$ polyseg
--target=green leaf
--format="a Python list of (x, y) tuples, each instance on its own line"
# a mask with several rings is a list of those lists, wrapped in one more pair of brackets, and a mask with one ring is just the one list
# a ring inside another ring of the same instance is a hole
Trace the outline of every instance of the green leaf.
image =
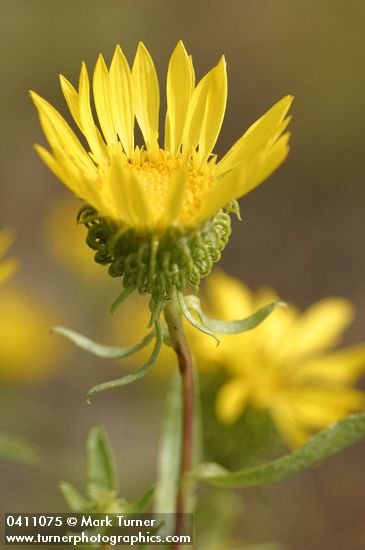
[(156, 340), (154, 348), (150, 357), (146, 363), (139, 369), (133, 373), (129, 374), (118, 379), (99, 384), (91, 388), (87, 395), (87, 401), (90, 403), (92, 397), (97, 393), (117, 388), (131, 383), (145, 376), (157, 360), (160, 352), (163, 341), (163, 333), (161, 324), (158, 320), (155, 325), (156, 329)]
[(216, 464), (202, 464), (189, 475), (210, 485), (225, 488), (236, 488), (271, 484), (285, 479), (317, 463), (349, 446), (365, 435), (365, 413), (358, 413), (333, 424), (328, 428), (311, 437), (305, 445), (295, 450), (291, 453), (266, 464), (230, 473), (222, 467)]
[(118, 490), (118, 483), (114, 457), (106, 432), (101, 426), (95, 425), (90, 429), (86, 443), (86, 488), (88, 496), (92, 499), (96, 497), (102, 492)]
[(122, 291), (113, 302), (111, 308), (111, 313), (113, 314), (120, 305), (127, 299), (129, 295), (133, 292), (134, 288), (130, 288), (126, 287)]
[(172, 378), (166, 401), (164, 419), (162, 425), (158, 451), (157, 464), (157, 479), (154, 503), (154, 513), (172, 513), (175, 509), (177, 494), (177, 488), (180, 472), (181, 432), (182, 409), (181, 398), (181, 381), (179, 373), (175, 373)]
[(131, 503), (128, 503), (123, 510), (123, 512), (130, 514), (138, 513), (142, 513), (150, 503), (155, 491), (154, 487), (148, 489), (145, 494), (143, 494), (140, 498), (135, 501)]
[(126, 357), (142, 349), (149, 344), (149, 343), (155, 336), (155, 332), (153, 331), (147, 335), (140, 343), (125, 347), (119, 348), (121, 347), (108, 346), (94, 341), (74, 331), (61, 326), (52, 327), (52, 333), (60, 334), (68, 339), (82, 349), (96, 356), (107, 359), (117, 359)]
[(194, 295), (185, 296), (185, 303), (187, 308), (197, 313), (203, 324), (208, 330), (223, 334), (235, 334), (245, 332), (251, 330), (257, 326), (269, 316), (275, 308), (286, 306), (284, 302), (280, 301), (274, 302), (257, 310), (254, 314), (244, 319), (240, 320), (224, 321), (213, 319), (204, 314), (202, 310), (199, 298)]
[(190, 297), (184, 297), (181, 292), (177, 292), (178, 299), (181, 310), (184, 316), (191, 325), (198, 330), (212, 337), (216, 340), (217, 346), (219, 345), (220, 341), (219, 339), (210, 328), (198, 322), (190, 312), (187, 306), (185, 300)]
[(88, 504), (86, 500), (78, 491), (74, 486), (67, 482), (63, 481), (59, 484), (60, 490), (71, 512), (80, 513), (87, 510)]
[(34, 465), (40, 462), (41, 458), (41, 454), (39, 448), (32, 442), (16, 434), (5, 432), (0, 432), (0, 460), (3, 460), (22, 463), (28, 465)]

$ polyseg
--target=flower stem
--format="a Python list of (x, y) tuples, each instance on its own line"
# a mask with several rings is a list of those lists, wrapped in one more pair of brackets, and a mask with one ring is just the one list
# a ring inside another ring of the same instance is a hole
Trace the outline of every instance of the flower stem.
[[(164, 312), (173, 348), (177, 356), (182, 385), (182, 438), (180, 472), (180, 482), (178, 488), (176, 507), (176, 520), (175, 535), (179, 536), (182, 534), (184, 526), (184, 519), (183, 515), (186, 511), (186, 500), (187, 496), (182, 481), (184, 474), (191, 470), (192, 464), (193, 438), (194, 416), (194, 390), (192, 360), (188, 343), (184, 332), (182, 320), (177, 297), (175, 292), (166, 306)], [(173, 548), (177, 550), (181, 547), (177, 542)]]

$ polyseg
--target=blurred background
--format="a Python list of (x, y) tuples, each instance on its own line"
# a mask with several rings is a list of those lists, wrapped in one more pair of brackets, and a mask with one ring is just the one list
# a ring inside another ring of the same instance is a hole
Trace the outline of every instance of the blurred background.
[[(363, 250), (365, 189), (364, 180), (365, 114), (364, 103), (365, 3), (361, 0), (346, 3), (340, 0), (205, 0), (197, 1), (131, 0), (1, 0), (0, 46), (3, 53), (0, 93), (1, 125), (0, 147), (1, 173), (1, 227), (11, 227), (17, 236), (10, 252), (22, 262), (19, 271), (1, 290), (0, 393), (1, 429), (32, 439), (44, 455), (42, 464), (30, 467), (12, 463), (0, 463), (2, 511), (58, 511), (66, 509), (56, 486), (63, 478), (83, 489), (83, 447), (86, 434), (93, 422), (105, 424), (118, 457), (123, 497), (135, 498), (154, 481), (158, 433), (169, 378), (161, 372), (121, 390), (97, 396), (90, 407), (83, 398), (91, 385), (110, 379), (129, 368), (90, 357), (48, 332), (50, 326), (62, 324), (105, 343), (125, 345), (134, 341), (121, 307), (111, 321), (108, 308), (121, 287), (103, 268), (92, 264), (92, 252), (80, 245), (84, 229), (74, 227), (78, 205), (41, 162), (31, 147), (34, 142), (45, 143), (27, 91), (32, 88), (66, 114), (57, 74), (61, 73), (76, 84), (82, 59), (92, 71), (100, 51), (109, 63), (117, 42), (131, 62), (139, 39), (144, 42), (154, 59), (163, 88), (169, 56), (180, 38), (193, 56), (198, 79), (225, 54), (228, 66), (229, 90), (227, 112), (216, 150), (221, 156), (254, 120), (285, 94), (294, 94), (291, 152), (286, 162), (264, 185), (241, 201), (242, 223), (234, 222), (234, 232), (220, 264), (228, 273), (244, 280), (253, 290), (261, 286), (275, 287), (281, 298), (304, 308), (323, 296), (342, 296), (354, 302), (358, 314), (343, 343), (351, 344), (365, 340), (365, 257)], [(362, 550), (365, 546), (365, 442), (361, 442), (321, 466), (273, 487), (243, 493), (244, 514), (234, 538), (249, 543), (281, 542), (289, 550)]]

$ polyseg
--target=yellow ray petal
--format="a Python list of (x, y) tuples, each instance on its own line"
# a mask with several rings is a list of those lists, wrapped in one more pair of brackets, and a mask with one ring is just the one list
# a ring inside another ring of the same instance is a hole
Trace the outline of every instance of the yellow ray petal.
[(201, 129), (204, 121), (208, 93), (211, 81), (213, 69), (205, 75), (199, 82), (194, 91), (190, 100), (185, 123), (182, 140), (182, 150), (188, 154), (190, 154), (192, 148), (198, 147)]
[(14, 275), (18, 270), (20, 265), (19, 261), (15, 258), (13, 256), (2, 261), (0, 265), (0, 285), (2, 285)]
[(289, 152), (289, 147), (288, 143), (290, 134), (286, 133), (267, 150), (262, 152), (251, 160), (245, 164), (246, 174), (246, 178), (241, 180), (241, 184), (237, 190), (237, 194), (235, 198), (239, 198), (247, 194), (267, 179), (285, 160)]
[(38, 111), (42, 127), (48, 141), (52, 148), (57, 148), (63, 150), (69, 157), (74, 159), (75, 163), (82, 169), (88, 172), (95, 172), (95, 166), (87, 154), (74, 133), (63, 118), (53, 106), (34, 92), (31, 92), (32, 99)]
[(113, 57), (110, 69), (111, 95), (112, 110), (117, 131), (125, 152), (130, 159), (134, 150), (134, 107), (131, 72), (128, 63), (119, 46), (117, 46)]
[(82, 124), (80, 119), (79, 108), (79, 97), (78, 93), (69, 81), (62, 75), (60, 75), (60, 82), (62, 91), (71, 114), (80, 130), (82, 131)]
[(288, 357), (292, 359), (300, 357), (309, 357), (338, 343), (343, 332), (353, 319), (354, 315), (354, 308), (350, 302), (341, 298), (326, 298), (314, 304), (301, 315), (291, 329), (290, 336), (282, 351)]
[[(266, 357), (271, 358), (279, 365), (285, 365), (286, 356), (283, 350), (286, 342), (291, 336), (291, 331), (292, 327), (300, 313), (294, 306), (290, 305), (289, 306), (276, 309), (255, 331), (252, 331), (252, 334), (255, 339), (255, 346), (257, 350), (263, 350)], [(255, 309), (275, 301), (279, 299), (279, 295), (273, 293), (267, 296), (266, 300), (262, 303), (256, 303)]]
[(209, 304), (212, 304), (214, 310), (209, 310), (212, 317), (224, 320), (240, 319), (252, 314), (255, 306), (252, 293), (249, 290), (241, 281), (227, 275), (221, 269), (215, 269), (211, 275), (207, 280), (205, 289), (205, 293)]
[(227, 82), (226, 63), (223, 55), (217, 66), (212, 70), (211, 74), (210, 83), (207, 96), (203, 123), (200, 131), (199, 144), (199, 157), (203, 162), (209, 157), (217, 140), (222, 124), (226, 108), (227, 96)]
[(147, 147), (151, 147), (158, 135), (158, 128), (160, 100), (158, 78), (152, 58), (141, 41), (138, 46), (132, 69), (132, 75), (135, 104), (135, 111), (137, 120), (140, 127)]
[(80, 187), (77, 181), (66, 177), (63, 169), (52, 155), (43, 147), (39, 145), (34, 145), (35, 149), (44, 163), (45, 163), (52, 173), (59, 179), (76, 194), (80, 196)]
[(321, 384), (327, 384), (334, 385), (347, 384), (355, 382), (359, 377), (365, 373), (365, 343), (359, 345), (350, 347), (304, 362), (297, 366), (293, 374), (299, 382), (311, 381), (313, 383), (317, 382)]
[(110, 196), (106, 191), (106, 186), (104, 178), (102, 182), (97, 180), (91, 181), (84, 181), (81, 183), (82, 189), (80, 196), (87, 203), (94, 207), (97, 212), (103, 217), (108, 218), (112, 218), (116, 219), (116, 210), (115, 206), (111, 200), (110, 202)]
[(195, 73), (194, 68), (192, 55), (189, 55), (190, 68), (191, 74), (192, 83), (193, 91), (195, 88)]
[(170, 122), (169, 117), (169, 113), (167, 110), (165, 118), (164, 138), (164, 146), (166, 151), (171, 151), (171, 145), (170, 138), (171, 140)]
[[(35, 145), (36, 150), (43, 161), (56, 176), (78, 197), (91, 204), (97, 211), (102, 211), (102, 206), (103, 204), (100, 197), (100, 191), (94, 178), (89, 179), (85, 173), (78, 169), (74, 162), (70, 159), (60, 150), (54, 150), (55, 158), (45, 149), (39, 145)], [(110, 212), (103, 212), (107, 215), (110, 215)]]
[(147, 195), (142, 183), (132, 170), (124, 167), (118, 154), (112, 160), (109, 176), (106, 182), (106, 187), (112, 195), (113, 203), (118, 210), (120, 219), (128, 225), (140, 228), (146, 227), (152, 223), (152, 212), (149, 206)]
[(218, 394), (216, 404), (216, 410), (218, 418), (225, 423), (230, 424), (236, 421), (245, 409), (247, 407), (249, 395), (249, 386), (247, 386), (242, 378), (238, 378), (230, 381), (223, 385)]
[(310, 432), (300, 421), (291, 406), (289, 406), (285, 403), (279, 402), (269, 410), (274, 422), (284, 441), (287, 441), (290, 447), (298, 447), (304, 444), (310, 436)]
[[(266, 150), (260, 152), (245, 163), (242, 163), (235, 167), (232, 171), (226, 172), (222, 179), (219, 180), (214, 188), (214, 191), (224, 184), (228, 188), (224, 191), (220, 190), (222, 194), (219, 200), (221, 207), (225, 206), (230, 200), (237, 199), (247, 194), (263, 182), (283, 163), (289, 152), (288, 142), (290, 134), (286, 133), (276, 142)], [(222, 202), (229, 197), (225, 204)]]
[(294, 402), (294, 407), (298, 416), (303, 424), (307, 426), (311, 429), (319, 429), (324, 428), (333, 422), (351, 413), (359, 410), (365, 406), (365, 394), (354, 388), (322, 388), (313, 386), (293, 392), (292, 398)]
[(205, 220), (216, 214), (220, 208), (222, 208), (239, 195), (239, 190), (245, 183), (247, 177), (245, 167), (243, 166), (239, 166), (225, 175), (222, 179), (217, 181), (214, 187), (210, 190), (205, 199), (197, 219), (200, 222)]
[(88, 74), (85, 63), (83, 61), (81, 69), (79, 83), (79, 114), (83, 132), (88, 142), (92, 152), (98, 164), (102, 164), (107, 160), (106, 147), (94, 122), (90, 102), (90, 86)]
[(182, 41), (180, 40), (171, 56), (168, 69), (167, 82), (167, 115), (169, 122), (168, 131), (165, 135), (165, 148), (170, 151), (173, 155), (177, 153), (180, 147), (187, 113), (191, 96), (193, 92), (194, 82), (194, 73), (191, 61), (186, 51)]
[(253, 124), (245, 133), (233, 146), (217, 165), (218, 175), (222, 174), (233, 168), (243, 162), (252, 155), (266, 145), (269, 140), (275, 135), (277, 135), (277, 129), (284, 119), (288, 111), (293, 100), (293, 96), (288, 95), (283, 98), (277, 103), (266, 113)]
[(179, 215), (181, 209), (188, 176), (187, 168), (183, 166), (173, 174), (169, 183), (166, 200), (165, 210), (163, 216), (163, 221), (165, 226), (173, 225), (176, 221)]
[(101, 129), (107, 143), (116, 143), (117, 139), (117, 135), (113, 120), (111, 100), (111, 88), (108, 70), (103, 57), (100, 53), (95, 68), (93, 78), (93, 91), (95, 106)]

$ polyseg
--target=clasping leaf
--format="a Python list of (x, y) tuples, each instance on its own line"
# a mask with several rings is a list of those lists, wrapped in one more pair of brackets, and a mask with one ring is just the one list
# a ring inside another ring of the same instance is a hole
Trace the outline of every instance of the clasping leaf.
[(271, 462), (258, 466), (231, 472), (216, 464), (200, 464), (189, 476), (214, 486), (225, 488), (239, 488), (251, 486), (259, 486), (271, 484), (285, 479), (307, 468), (344, 449), (365, 435), (365, 413), (358, 413), (336, 422), (326, 429), (312, 436), (305, 445)]

